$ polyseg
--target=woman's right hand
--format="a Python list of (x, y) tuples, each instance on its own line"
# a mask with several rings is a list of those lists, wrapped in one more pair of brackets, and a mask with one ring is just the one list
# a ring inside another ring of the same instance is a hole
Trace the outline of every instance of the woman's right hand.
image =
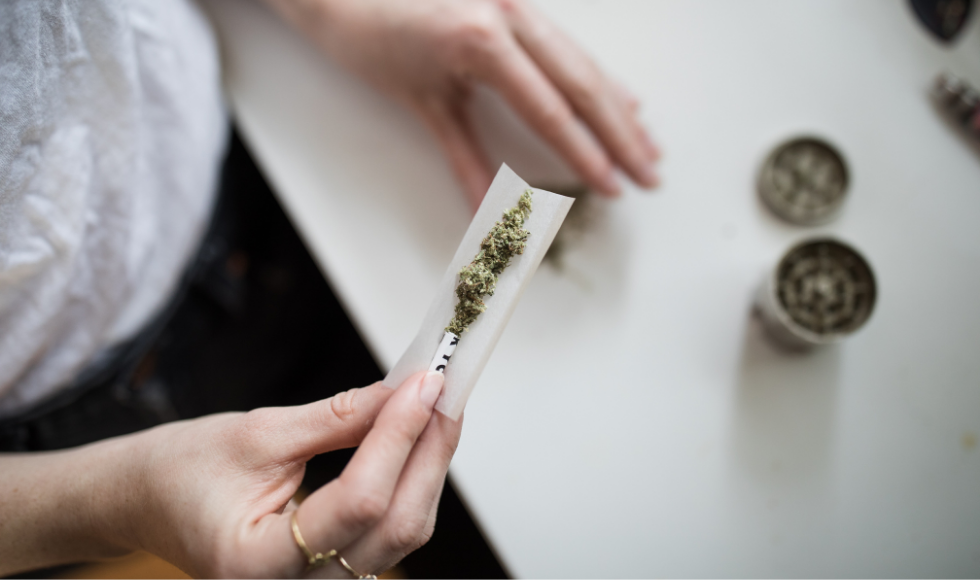
[[(381, 572), (427, 541), (434, 529), (436, 511), (448, 468), (459, 439), (462, 421), (455, 422), (432, 410), (444, 383), (440, 373), (417, 373), (394, 391), (378, 383), (300, 407), (258, 409), (247, 413), (229, 413), (167, 424), (150, 430), (63, 452), (0, 455), (0, 575), (60, 564), (116, 555), (140, 548), (162, 557), (195, 577), (295, 577), (305, 575), (351, 577), (333, 558), (325, 567), (307, 572), (307, 561), (293, 537), (290, 520), (294, 510), (304, 540), (315, 553), (337, 550), (354, 569), (364, 574)], [(302, 480), (307, 460), (318, 454), (359, 445), (340, 477), (311, 494), (298, 509), (292, 499)]]
[[(306, 562), (292, 535), (290, 518), (296, 506), (290, 502), (302, 479), (306, 462), (315, 454), (360, 445), (340, 477), (311, 494), (298, 509), (297, 521), (304, 540), (315, 553), (336, 549), (354, 569), (365, 574), (383, 571), (426, 542), (433, 532), (438, 502), (451, 458), (459, 440), (461, 425), (432, 410), (444, 384), (441, 373), (418, 373), (394, 391), (379, 384), (342, 393), (323, 401), (292, 408), (265, 408), (242, 414), (225, 414), (163, 426), (141, 435), (149, 440), (144, 485), (148, 495), (138, 534), (139, 547), (162, 556), (194, 576), (271, 577), (305, 575)], [(351, 577), (334, 559), (313, 575)]]

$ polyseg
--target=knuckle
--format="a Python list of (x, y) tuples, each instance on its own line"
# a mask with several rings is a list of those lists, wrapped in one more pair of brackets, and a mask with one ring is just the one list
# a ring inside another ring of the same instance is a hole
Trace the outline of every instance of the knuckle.
[(568, 124), (573, 120), (573, 115), (569, 107), (562, 102), (556, 102), (542, 106), (538, 112), (538, 116), (545, 127), (555, 130)]
[(398, 415), (389, 418), (384, 425), (378, 427), (378, 434), (383, 440), (384, 447), (391, 449), (400, 449), (407, 445), (411, 447), (419, 439), (431, 417), (432, 413), (428, 411), (419, 403), (413, 403), (398, 409)]
[(356, 415), (355, 400), (356, 402), (356, 390), (352, 389), (344, 392), (339, 393), (330, 398), (329, 410), (332, 415), (341, 422), (346, 423), (354, 419)]
[(586, 170), (588, 174), (596, 176), (605, 176), (609, 174), (614, 170), (614, 166), (608, 157), (604, 154), (601, 154), (586, 164)]
[(386, 546), (389, 551), (400, 553), (409, 553), (419, 548), (429, 541), (432, 534), (430, 530), (426, 535), (427, 526), (425, 522), (415, 518), (405, 518), (394, 523), (388, 531), (385, 537)]
[(428, 543), (432, 538), (434, 534), (435, 523), (435, 519), (430, 519), (426, 523), (423, 528), (421, 536), (421, 542), (418, 547), (421, 547)]
[(504, 14), (511, 15), (518, 13), (524, 8), (524, 2), (521, 0), (493, 0), (493, 4)]
[(346, 503), (346, 508), (341, 511), (340, 517), (342, 525), (349, 528), (358, 529), (366, 528), (378, 522), (384, 515), (388, 506), (388, 500), (381, 494), (362, 490), (354, 493)]
[(559, 84), (564, 95), (578, 109), (593, 108), (612, 94), (614, 90), (598, 66), (587, 56), (582, 55), (578, 58), (568, 60), (570, 65), (563, 70)]
[(593, 107), (599, 102), (598, 94), (601, 90), (603, 80), (600, 74), (590, 66), (578, 71), (571, 73), (570, 80), (566, 89), (566, 92), (570, 100), (580, 107)]
[(398, 445), (413, 445), (417, 440), (432, 415), (419, 406), (413, 409), (400, 420), (393, 422), (390, 426), (390, 443)]
[(495, 54), (499, 48), (506, 29), (499, 12), (495, 7), (484, 4), (476, 4), (459, 16), (451, 27), (450, 38), (450, 43), (459, 57), (467, 61), (479, 61)]

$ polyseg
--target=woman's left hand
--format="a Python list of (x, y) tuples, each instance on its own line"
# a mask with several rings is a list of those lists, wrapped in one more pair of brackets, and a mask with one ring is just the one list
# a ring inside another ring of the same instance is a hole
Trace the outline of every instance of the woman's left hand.
[(591, 188), (606, 196), (618, 196), (620, 188), (613, 169), (618, 166), (639, 185), (652, 188), (659, 182), (654, 166), (660, 154), (637, 117), (638, 101), (605, 74), (581, 48), (525, 0), (268, 0), (289, 21), (308, 35), (337, 61), (417, 112), (432, 130), (474, 206), (479, 204), (491, 181), (491, 172), (465, 112), (474, 83), (484, 83), (499, 92), (507, 102), (568, 164)]
[[(305, 573), (306, 562), (291, 533), (290, 516), (295, 507), (290, 501), (302, 479), (306, 462), (315, 454), (360, 445), (340, 477), (311, 494), (298, 509), (297, 521), (304, 540), (315, 553), (336, 550), (360, 573), (380, 573), (426, 542), (433, 532), (438, 502), (451, 458), (459, 440), (461, 425), (432, 410), (444, 382), (440, 373), (418, 373), (394, 391), (379, 384), (353, 390), (301, 407), (260, 409), (243, 414), (220, 415), (166, 425), (140, 435), (146, 438), (145, 471), (146, 503), (142, 510), (147, 526), (137, 526), (140, 547), (166, 558), (194, 576), (255, 577), (299, 576)], [(325, 567), (310, 571), (311, 575), (350, 578), (334, 557)]]

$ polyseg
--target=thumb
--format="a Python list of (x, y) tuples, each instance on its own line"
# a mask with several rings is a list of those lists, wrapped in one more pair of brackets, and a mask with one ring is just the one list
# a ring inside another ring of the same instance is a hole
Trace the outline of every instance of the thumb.
[(379, 382), (367, 387), (351, 389), (320, 401), (301, 406), (273, 409), (279, 415), (275, 419), (279, 424), (274, 430), (277, 440), (274, 445), (282, 457), (293, 459), (309, 457), (335, 450), (357, 446), (371, 429), (378, 414), (391, 395), (395, 392)]

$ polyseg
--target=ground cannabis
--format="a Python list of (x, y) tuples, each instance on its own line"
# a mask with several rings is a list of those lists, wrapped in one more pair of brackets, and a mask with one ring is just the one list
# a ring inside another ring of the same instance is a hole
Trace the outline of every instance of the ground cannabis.
[(463, 267), (459, 273), (459, 283), (456, 289), (458, 300), (455, 310), (455, 314), (445, 331), (460, 336), (486, 308), (483, 297), (492, 296), (499, 276), (509, 264), (512, 257), (524, 253), (529, 232), (522, 227), (531, 210), (533, 190), (527, 189), (522, 195), (516, 207), (510, 208), (504, 212), (502, 221), (496, 222), (482, 242), (480, 251), (471, 263)]

